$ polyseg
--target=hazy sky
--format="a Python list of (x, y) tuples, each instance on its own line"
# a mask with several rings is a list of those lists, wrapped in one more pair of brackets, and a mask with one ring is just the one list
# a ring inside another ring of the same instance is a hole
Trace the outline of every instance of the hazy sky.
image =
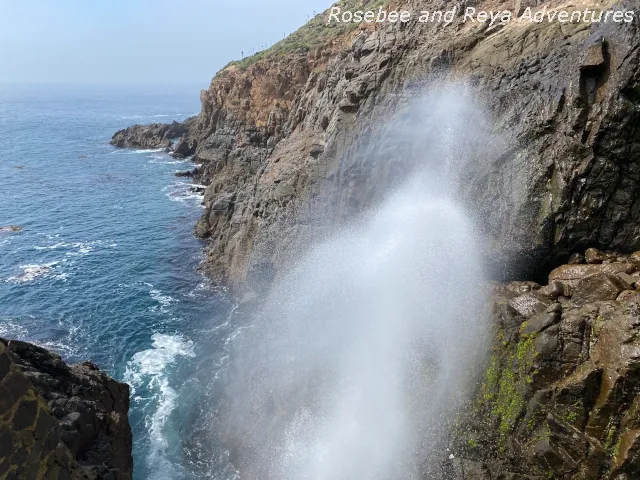
[(247, 55), (279, 40), (302, 25), (314, 11), (321, 12), (332, 4), (331, 0), (0, 0), (1, 25), (0, 30), (0, 83), (199, 83), (206, 87), (215, 72), (231, 60), (239, 59), (243, 50)]

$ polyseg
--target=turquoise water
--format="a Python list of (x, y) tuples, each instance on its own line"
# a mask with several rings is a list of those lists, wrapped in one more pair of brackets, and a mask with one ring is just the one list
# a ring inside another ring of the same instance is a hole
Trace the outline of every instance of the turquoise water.
[(210, 465), (202, 465), (188, 421), (207, 403), (199, 401), (210, 381), (202, 375), (224, 362), (225, 353), (214, 346), (229, 336), (224, 296), (196, 272), (202, 245), (191, 234), (201, 210), (201, 198), (189, 191), (190, 180), (174, 177), (174, 172), (192, 167), (190, 161), (177, 161), (161, 151), (113, 149), (107, 142), (116, 130), (134, 123), (163, 122), (185, 119), (199, 110), (198, 85), (161, 89), (123, 88), (0, 87), (0, 226), (18, 225), (22, 231), (0, 233), (0, 336), (35, 342), (60, 353), (69, 362), (91, 360), (116, 378), (129, 382), (133, 386), (130, 418), (134, 436), (134, 478), (198, 478), (215, 475)]

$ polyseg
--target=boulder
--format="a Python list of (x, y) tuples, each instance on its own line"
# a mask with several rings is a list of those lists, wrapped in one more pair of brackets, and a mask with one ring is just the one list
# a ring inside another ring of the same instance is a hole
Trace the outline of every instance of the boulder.
[(550, 299), (544, 295), (536, 291), (532, 291), (509, 300), (508, 304), (520, 315), (525, 318), (528, 318), (547, 309), (552, 303)]
[(615, 276), (603, 273), (598, 273), (586, 277), (580, 280), (575, 287), (572, 296), (572, 303), (577, 306), (581, 306), (590, 303), (609, 300), (615, 300), (622, 291), (626, 289), (621, 280)]
[(602, 266), (598, 265), (587, 265), (573, 264), (571, 265), (563, 265), (555, 269), (550, 273), (548, 278), (550, 283), (555, 281), (575, 283), (577, 281), (585, 277), (602, 272)]
[(600, 264), (607, 260), (611, 258), (610, 256), (594, 248), (586, 249), (585, 255), (585, 259), (588, 264)]

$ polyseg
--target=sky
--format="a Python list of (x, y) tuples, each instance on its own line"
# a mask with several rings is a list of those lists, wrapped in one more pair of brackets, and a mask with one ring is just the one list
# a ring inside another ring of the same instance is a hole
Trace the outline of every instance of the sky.
[(305, 23), (314, 13), (323, 11), (332, 4), (331, 0), (0, 0), (0, 83), (37, 84), (61, 83), (108, 84), (163, 84), (184, 83), (199, 84), (206, 87), (215, 73), (230, 61), (246, 56), (276, 42)]

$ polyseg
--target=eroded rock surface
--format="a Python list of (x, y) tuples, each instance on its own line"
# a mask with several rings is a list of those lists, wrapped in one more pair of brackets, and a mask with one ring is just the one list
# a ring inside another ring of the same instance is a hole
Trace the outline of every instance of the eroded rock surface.
[(131, 478), (133, 465), (131, 453), (132, 439), (128, 421), (129, 389), (127, 385), (117, 382), (101, 372), (91, 363), (68, 366), (58, 356), (31, 344), (0, 339), (0, 479), (94, 479), (125, 480)]

